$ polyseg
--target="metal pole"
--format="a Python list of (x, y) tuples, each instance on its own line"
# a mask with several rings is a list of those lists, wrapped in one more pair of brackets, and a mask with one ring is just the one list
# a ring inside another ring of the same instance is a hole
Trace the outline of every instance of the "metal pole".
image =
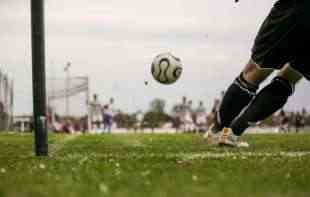
[(32, 49), (32, 66), (33, 88), (33, 118), (35, 142), (35, 154), (38, 156), (48, 156), (48, 150), (46, 120), (46, 88), (45, 79), (45, 51), (44, 28), (44, 0), (31, 0), (31, 15)]

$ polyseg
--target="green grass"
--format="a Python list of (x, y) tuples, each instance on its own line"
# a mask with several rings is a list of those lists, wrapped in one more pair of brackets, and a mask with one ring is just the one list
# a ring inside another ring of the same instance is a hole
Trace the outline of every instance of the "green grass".
[(38, 158), (33, 155), (32, 135), (8, 134), (0, 134), (0, 196), (15, 197), (32, 197), (36, 196), (45, 197), (51, 196), (82, 197), (88, 196), (145, 197), (198, 197), (207, 196), (218, 197), (222, 196), (237, 197), (243, 196), (258, 197), (265, 196), (269, 197), (310, 196), (310, 134), (288, 135), (249, 135), (244, 138), (252, 145), (247, 149), (221, 148), (207, 145), (205, 141), (198, 135), (154, 135), (150, 134), (130, 135), (82, 135), (78, 136), (62, 135), (49, 135), (50, 157)]

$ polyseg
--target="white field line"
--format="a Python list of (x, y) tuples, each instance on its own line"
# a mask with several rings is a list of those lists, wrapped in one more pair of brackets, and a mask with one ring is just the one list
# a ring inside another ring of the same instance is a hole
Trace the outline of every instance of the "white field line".
[(125, 154), (113, 153), (86, 153), (88, 154), (80, 153), (72, 153), (64, 157), (58, 158), (60, 160), (87, 160), (90, 158), (96, 159), (97, 158), (106, 159), (110, 161), (115, 161), (121, 159), (133, 159), (137, 160), (140, 159), (144, 159), (159, 158), (176, 160), (179, 163), (190, 161), (212, 159), (240, 159), (263, 158), (303, 158), (310, 159), (310, 152), (308, 151), (306, 152), (272, 152), (274, 153), (268, 152), (242, 152), (236, 153), (232, 152), (220, 153), (209, 152), (199, 153), (136, 153), (134, 152)]
[(292, 158), (305, 157), (309, 157), (310, 159), (310, 151), (300, 152), (285, 152), (281, 151), (283, 152), (252, 152), (232, 153), (234, 152), (226, 153), (218, 153), (210, 152), (200, 153), (196, 153), (190, 154), (192, 153), (186, 153), (180, 154), (177, 156), (185, 160), (195, 160), (199, 159), (218, 158), (232, 158), (234, 159), (239, 157), (240, 158), (262, 157), (283, 157)]

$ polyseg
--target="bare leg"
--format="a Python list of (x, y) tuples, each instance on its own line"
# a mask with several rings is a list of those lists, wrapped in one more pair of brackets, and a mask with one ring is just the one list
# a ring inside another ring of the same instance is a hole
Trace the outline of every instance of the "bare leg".
[(243, 71), (243, 76), (246, 81), (251, 84), (258, 86), (266, 79), (267, 79), (269, 75), (273, 72), (273, 69), (267, 69), (261, 68), (251, 60), (250, 60), (248, 64), (245, 67)]

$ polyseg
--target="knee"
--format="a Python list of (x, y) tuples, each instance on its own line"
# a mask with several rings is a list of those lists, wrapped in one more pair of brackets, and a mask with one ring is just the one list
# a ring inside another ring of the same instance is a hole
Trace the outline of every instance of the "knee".
[(249, 61), (249, 62), (245, 67), (242, 72), (242, 75), (245, 80), (249, 83), (254, 85), (259, 86), (259, 84), (265, 80), (273, 71), (274, 70), (269, 69), (265, 69), (261, 68), (256, 64), (252, 61)]
[(234, 83), (235, 84), (243, 90), (249, 94), (253, 95), (253, 96), (255, 95), (257, 90), (258, 90), (259, 86), (248, 82), (244, 77), (243, 73), (241, 73), (236, 79)]

